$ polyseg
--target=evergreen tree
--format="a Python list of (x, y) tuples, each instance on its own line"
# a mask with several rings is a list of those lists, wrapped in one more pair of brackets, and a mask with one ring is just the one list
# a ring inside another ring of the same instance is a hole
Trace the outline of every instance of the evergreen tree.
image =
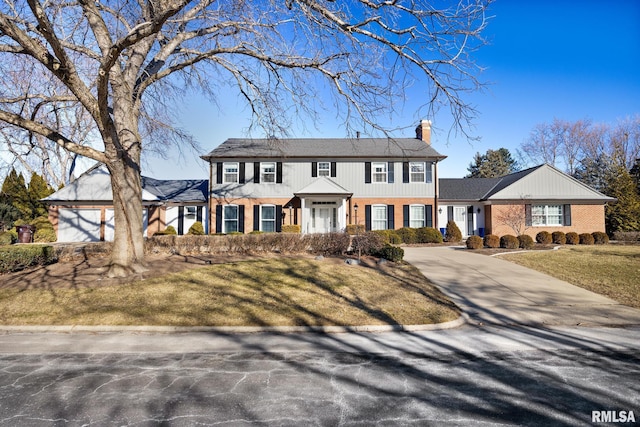
[(13, 168), (10, 173), (6, 178), (2, 186), (2, 193), (6, 199), (6, 202), (18, 210), (22, 219), (29, 219), (33, 218), (32, 209), (28, 192), (25, 182), (24, 177)]
[(605, 217), (607, 232), (610, 234), (617, 231), (640, 231), (640, 197), (637, 192), (636, 183), (627, 169), (620, 165), (616, 170), (616, 174), (608, 181), (606, 189), (606, 194), (617, 199), (617, 202), (607, 204)]
[(636, 184), (636, 190), (639, 195), (640, 195), (640, 158), (637, 158), (633, 166), (630, 171), (630, 173)]
[(44, 198), (53, 193), (54, 191), (38, 173), (33, 173), (29, 184), (28, 191), (29, 200), (31, 205), (32, 217), (47, 216), (48, 214), (48, 209), (46, 204), (40, 201), (40, 199)]
[(470, 173), (465, 177), (470, 178), (488, 178), (499, 177), (513, 173), (519, 170), (519, 166), (516, 160), (512, 156), (508, 149), (504, 148), (501, 148), (497, 150), (492, 150), (490, 149), (483, 155), (476, 153), (472, 162), (467, 169)]

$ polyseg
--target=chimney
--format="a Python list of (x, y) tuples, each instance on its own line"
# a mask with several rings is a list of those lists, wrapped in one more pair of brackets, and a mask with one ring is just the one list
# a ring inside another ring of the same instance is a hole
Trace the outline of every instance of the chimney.
[(429, 146), (431, 142), (431, 120), (421, 120), (420, 124), (416, 127), (416, 138), (422, 140)]

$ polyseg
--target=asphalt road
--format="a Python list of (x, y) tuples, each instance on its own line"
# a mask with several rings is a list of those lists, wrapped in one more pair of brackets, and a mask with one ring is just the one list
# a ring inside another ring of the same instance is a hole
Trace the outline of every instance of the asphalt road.
[(556, 328), (552, 329), (467, 326), (453, 330), (398, 333), (294, 334), (243, 334), (230, 335), (199, 333), (171, 334), (143, 333), (5, 333), (0, 336), (0, 426), (107, 426), (282, 425), (286, 426), (457, 425), (592, 425), (592, 411), (631, 411), (640, 421), (640, 328)]

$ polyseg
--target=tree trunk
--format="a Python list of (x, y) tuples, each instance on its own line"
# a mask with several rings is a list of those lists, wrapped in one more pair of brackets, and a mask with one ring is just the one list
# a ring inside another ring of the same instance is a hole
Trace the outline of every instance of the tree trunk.
[(123, 159), (118, 159), (108, 165), (110, 171), (113, 194), (113, 201), (115, 226), (114, 238), (112, 250), (111, 263), (108, 273), (108, 277), (123, 277), (133, 273), (141, 272), (147, 270), (144, 261), (143, 216), (141, 181), (139, 163), (132, 162), (130, 156)]

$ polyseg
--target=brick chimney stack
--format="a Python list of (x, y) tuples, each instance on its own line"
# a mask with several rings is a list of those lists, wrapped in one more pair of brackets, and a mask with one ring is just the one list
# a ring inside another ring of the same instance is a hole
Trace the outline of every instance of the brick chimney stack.
[(431, 142), (431, 120), (421, 120), (420, 124), (416, 127), (416, 138), (422, 140), (429, 146)]

